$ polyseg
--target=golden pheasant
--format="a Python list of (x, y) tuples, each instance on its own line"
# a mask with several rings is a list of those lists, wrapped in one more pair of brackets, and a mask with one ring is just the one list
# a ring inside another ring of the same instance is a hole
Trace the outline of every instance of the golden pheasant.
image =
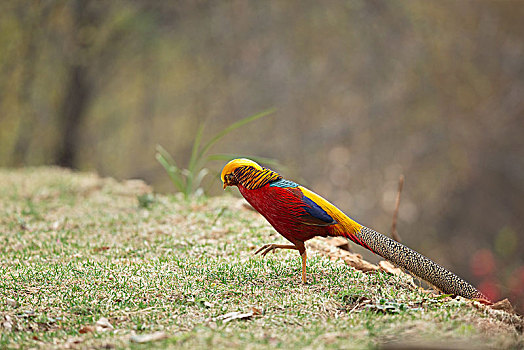
[(283, 236), (292, 244), (266, 244), (254, 254), (260, 253), (264, 256), (275, 249), (297, 249), (302, 258), (302, 282), (306, 284), (306, 264), (307, 256), (304, 242), (316, 236), (340, 236), (345, 237), (390, 261), (438, 288), (443, 292), (489, 303), (489, 299), (469, 283), (417, 252), (382, 234), (360, 224), (349, 217), (332, 204), (320, 196), (295, 182), (284, 179), (281, 175), (248, 159), (234, 159), (225, 165), (221, 174), (224, 189), (228, 186), (237, 186), (244, 198)]

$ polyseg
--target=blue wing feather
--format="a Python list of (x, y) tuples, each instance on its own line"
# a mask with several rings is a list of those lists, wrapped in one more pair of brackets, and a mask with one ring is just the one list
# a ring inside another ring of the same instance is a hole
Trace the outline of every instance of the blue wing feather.
[(336, 222), (330, 215), (311, 199), (304, 195), (302, 199), (305, 205), (304, 208), (308, 214), (315, 218), (321, 220), (325, 225), (329, 225), (336, 224)]
[(298, 188), (300, 195), (300, 200), (302, 203), (302, 207), (305, 211), (304, 215), (300, 215), (300, 221), (305, 224), (309, 225), (320, 226), (328, 226), (332, 225), (337, 224), (337, 221), (324, 210), (320, 205), (315, 202), (315, 200), (309, 197), (302, 191), (301, 187)]

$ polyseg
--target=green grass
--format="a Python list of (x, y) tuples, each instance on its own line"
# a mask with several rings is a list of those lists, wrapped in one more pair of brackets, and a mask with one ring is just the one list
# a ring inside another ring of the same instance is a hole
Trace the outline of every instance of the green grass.
[[(457, 345), (463, 347), (518, 347), (524, 344), (523, 336), (511, 326), (493, 317), (492, 313), (463, 299), (433, 298), (416, 289), (411, 289), (405, 278), (383, 274), (366, 274), (314, 252), (309, 253), (307, 286), (300, 283), (300, 260), (296, 252), (278, 252), (263, 258), (253, 255), (254, 249), (265, 243), (283, 241), (257, 213), (243, 209), (238, 199), (226, 197), (186, 201), (181, 194), (176, 196), (153, 195), (137, 182), (118, 182), (88, 174), (80, 174), (52, 168), (33, 168), (18, 170), (0, 170), (0, 348), (58, 347), (199, 348), (372, 348), (401, 343)], [(137, 344), (130, 341), (132, 335), (157, 332), (164, 331), (168, 338), (147, 344)], [(101, 317), (106, 317), (114, 327), (113, 331), (80, 333), (87, 326), (93, 327)], [(249, 319), (224, 322), (219, 317), (229, 312), (248, 312), (254, 310), (258, 313)]]

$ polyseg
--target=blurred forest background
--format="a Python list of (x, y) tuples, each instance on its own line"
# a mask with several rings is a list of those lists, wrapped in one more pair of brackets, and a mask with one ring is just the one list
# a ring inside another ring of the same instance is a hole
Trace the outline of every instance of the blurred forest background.
[[(94, 171), (106, 176), (143, 179), (162, 192), (174, 191), (164, 170), (155, 159), (155, 144), (163, 145), (181, 165), (187, 163), (198, 126), (205, 121), (205, 139), (237, 120), (273, 107), (278, 111), (235, 131), (213, 148), (214, 152), (254, 155), (278, 160), (285, 168), (275, 169), (322, 194), (360, 222), (385, 233), (389, 231), (399, 175), (406, 177), (400, 208), (398, 230), (405, 244), (426, 254), (471, 281), (496, 300), (505, 296), (524, 307), (524, 1), (222, 1), (78, 0), (34, 1), (6, 0), (0, 1), (0, 166), (8, 167), (55, 165)], [(211, 196), (223, 193), (217, 176), (208, 176), (205, 186)], [(208, 164), (216, 175), (224, 162)]]

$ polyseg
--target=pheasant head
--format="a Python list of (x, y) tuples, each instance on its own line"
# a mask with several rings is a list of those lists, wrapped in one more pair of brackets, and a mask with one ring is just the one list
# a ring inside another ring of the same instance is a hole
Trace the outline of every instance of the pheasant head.
[(229, 161), (224, 167), (221, 174), (221, 181), (222, 179), (224, 189), (228, 186), (240, 185), (248, 189), (256, 189), (262, 187), (268, 183), (282, 178), (281, 175), (269, 169), (263, 167), (251, 160), (244, 158), (240, 158)]

